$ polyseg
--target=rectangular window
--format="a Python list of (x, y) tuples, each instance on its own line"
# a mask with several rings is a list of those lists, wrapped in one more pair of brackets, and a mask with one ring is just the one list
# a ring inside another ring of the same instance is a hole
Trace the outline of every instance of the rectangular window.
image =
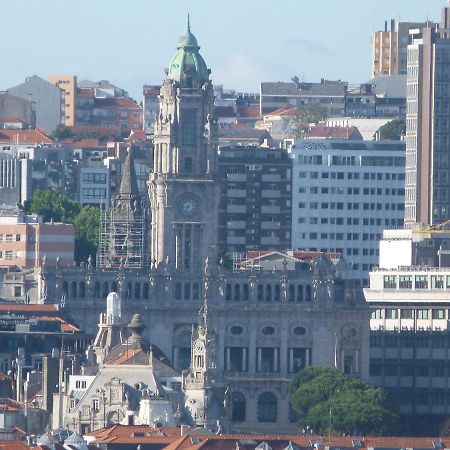
[(417, 312), (417, 319), (429, 319), (429, 310), (427, 309), (418, 309)]
[(399, 278), (399, 288), (402, 289), (412, 289), (412, 276), (410, 275), (406, 275), (402, 276), (402, 274)]
[(384, 318), (384, 310), (382, 309), (376, 309), (371, 312), (371, 318), (374, 319), (380, 319)]
[(274, 373), (279, 371), (279, 349), (271, 347), (261, 347), (257, 349), (257, 372), (265, 372)]
[(397, 287), (397, 276), (393, 275), (385, 275), (384, 278), (384, 288), (387, 289), (396, 289)]
[(288, 369), (289, 373), (297, 373), (306, 366), (307, 362), (307, 352), (309, 352), (309, 349), (303, 348), (288, 348)]
[(445, 319), (445, 310), (443, 309), (433, 309), (432, 312), (432, 318), (435, 319)]
[(414, 310), (412, 309), (401, 309), (400, 312), (400, 317), (403, 319), (413, 319), (414, 317)]
[(248, 349), (245, 347), (225, 347), (225, 367), (227, 371), (238, 372), (246, 372), (248, 365)]
[(415, 288), (418, 289), (428, 289), (428, 276), (426, 275), (416, 275), (415, 278)]
[(386, 309), (385, 314), (386, 319), (397, 319), (398, 317), (398, 310), (396, 309)]

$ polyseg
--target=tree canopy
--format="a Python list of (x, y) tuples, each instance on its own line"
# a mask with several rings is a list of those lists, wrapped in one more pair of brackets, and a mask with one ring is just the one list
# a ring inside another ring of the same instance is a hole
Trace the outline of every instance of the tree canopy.
[(406, 134), (406, 121), (402, 119), (395, 119), (385, 124), (378, 129), (379, 136), (381, 140), (400, 140), (402, 136)]
[(295, 138), (302, 138), (309, 129), (311, 123), (316, 124), (323, 120), (327, 119), (327, 111), (325, 107), (318, 103), (312, 103), (304, 109), (299, 109), (297, 114), (291, 117), (288, 124), (289, 127), (292, 131)]
[(291, 405), (301, 418), (298, 424), (300, 428), (310, 427), (315, 433), (324, 434), (340, 434), (344, 433), (368, 435), (392, 435), (397, 433), (399, 418), (395, 407), (383, 389), (374, 387), (362, 380), (352, 378), (342, 374), (338, 369), (330, 368), (308, 367), (299, 372), (291, 381), (289, 389)]
[(52, 219), (56, 222), (70, 223), (74, 225), (75, 237), (75, 261), (78, 263), (86, 261), (89, 255), (95, 256), (99, 242), (100, 213), (100, 209), (90, 206), (82, 206), (77, 202), (51, 191), (36, 190), (30, 202), (24, 205), (27, 213), (41, 214), (46, 222)]
[(95, 256), (98, 247), (99, 241), (100, 209), (92, 206), (83, 206), (74, 221), (75, 235), (75, 258), (77, 262), (86, 261), (90, 255)]
[(30, 202), (25, 205), (25, 208), (28, 213), (33, 213), (42, 215), (45, 221), (49, 221), (52, 219), (57, 222), (73, 223), (77, 215), (79, 214), (81, 207), (79, 203), (68, 198), (68, 197), (57, 194), (53, 191), (41, 190), (36, 190)]

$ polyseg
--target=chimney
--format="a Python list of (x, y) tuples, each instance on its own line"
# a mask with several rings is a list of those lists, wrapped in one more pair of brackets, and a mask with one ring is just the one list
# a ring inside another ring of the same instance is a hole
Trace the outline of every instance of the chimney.
[(390, 24), (391, 28), (391, 32), (394, 32), (395, 30), (395, 19), (391, 19)]
[(387, 32), (387, 26), (388, 28), (387, 24), (387, 21), (385, 21), (385, 24), (384, 31)]
[(129, 412), (127, 416), (127, 425), (129, 426), (133, 426), (134, 424), (134, 416), (132, 412)]
[(183, 424), (182, 424), (180, 428), (180, 436), (182, 437), (186, 436), (189, 429), (190, 428), (189, 425)]

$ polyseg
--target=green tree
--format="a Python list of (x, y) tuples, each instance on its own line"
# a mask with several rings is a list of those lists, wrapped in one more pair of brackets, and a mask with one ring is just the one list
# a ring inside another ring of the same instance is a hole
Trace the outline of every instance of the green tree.
[(95, 257), (99, 241), (100, 217), (100, 209), (90, 206), (82, 206), (77, 202), (72, 200), (65, 196), (60, 195), (52, 191), (37, 190), (34, 194), (30, 202), (24, 205), (24, 208), (27, 213), (41, 214), (46, 222), (52, 219), (56, 222), (70, 223), (74, 225), (75, 239), (75, 261), (78, 263), (86, 261), (89, 256)]
[(330, 368), (309, 367), (302, 370), (292, 379), (289, 389), (291, 406), (300, 415), (299, 427), (304, 429), (308, 426), (313, 429), (315, 433), (328, 434), (356, 433), (366, 435), (391, 435), (396, 433), (398, 429), (399, 418), (395, 407), (382, 388), (375, 388), (364, 381), (346, 376), (336, 369)]
[(304, 109), (299, 109), (297, 113), (290, 118), (286, 125), (288, 129), (292, 131), (295, 138), (302, 138), (309, 129), (312, 123), (316, 124), (323, 120), (327, 119), (327, 111), (325, 107), (318, 103), (313, 103)]
[(49, 221), (52, 219), (57, 222), (73, 223), (80, 210), (80, 204), (77, 202), (72, 200), (65, 196), (60, 195), (52, 191), (38, 190), (33, 194), (32, 201), (24, 205), (27, 213), (32, 213), (42, 215), (45, 221)]
[(78, 263), (82, 261), (86, 261), (90, 255), (95, 257), (99, 242), (100, 220), (100, 211), (98, 208), (90, 206), (83, 206), (74, 221), (75, 235), (75, 259)]
[(64, 126), (58, 126), (53, 133), (52, 137), (56, 140), (61, 140), (66, 138), (70, 138), (74, 136), (74, 132), (73, 132), (72, 128)]
[(379, 138), (382, 140), (400, 140), (402, 136), (404, 136), (406, 132), (406, 121), (402, 119), (395, 119), (387, 123), (380, 127), (376, 133), (379, 133)]

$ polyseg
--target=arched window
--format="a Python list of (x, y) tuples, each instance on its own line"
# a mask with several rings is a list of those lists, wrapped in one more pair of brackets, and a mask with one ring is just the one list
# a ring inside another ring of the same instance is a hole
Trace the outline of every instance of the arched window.
[(231, 284), (226, 284), (225, 291), (225, 299), (227, 300), (231, 300)]
[(83, 298), (83, 300), (86, 296), (86, 289), (85, 284), (84, 282), (80, 282), (79, 287), (79, 292), (80, 298)]
[(258, 401), (258, 418), (259, 422), (276, 422), (277, 418), (277, 398), (273, 393), (269, 392), (265, 392), (259, 396)]
[(111, 286), (112, 292), (116, 292), (117, 293), (118, 291), (118, 287), (117, 282), (112, 282), (112, 288)]
[(234, 287), (234, 293), (233, 300), (238, 301), (240, 301), (240, 286), (239, 284), (235, 284)]
[(71, 282), (70, 297), (74, 299), (77, 297), (77, 282), (73, 281)]
[(274, 301), (280, 301), (281, 297), (281, 292), (279, 283), (274, 286)]
[(103, 284), (102, 297), (105, 298), (106, 298), (109, 293), (109, 287), (108, 282), (104, 282)]
[(305, 301), (310, 302), (311, 300), (311, 286), (309, 285), (307, 285), (305, 291), (306, 291), (305, 300)]
[(143, 298), (145, 299), (149, 299), (149, 283), (144, 283), (143, 286)]
[(233, 392), (231, 396), (231, 418), (233, 422), (244, 422), (246, 417), (246, 403), (245, 396), (240, 392)]
[(131, 298), (132, 292), (132, 283), (130, 282), (128, 282), (126, 286), (126, 298)]
[(97, 280), (97, 282), (95, 282), (94, 287), (94, 298), (100, 298), (100, 284)]
[(295, 299), (295, 286), (293, 285), (289, 285), (288, 301), (293, 302)]
[(140, 299), (141, 295), (141, 284), (138, 282), (137, 281), (134, 285), (134, 298), (136, 299)]
[(242, 300), (244, 301), (248, 301), (249, 299), (249, 288), (248, 284), (244, 284), (242, 287)]
[(192, 286), (192, 296), (193, 300), (199, 300), (200, 296), (199, 282), (194, 282)]
[(67, 296), (68, 292), (68, 282), (64, 281), (62, 285), (62, 288), (63, 294)]
[(303, 300), (303, 287), (302, 285), (298, 285), (297, 288), (297, 296), (296, 301), (298, 302), (302, 302)]
[(262, 301), (263, 299), (264, 288), (262, 284), (258, 284), (257, 291), (257, 299), (258, 301)]
[(269, 284), (267, 285), (266, 286), (265, 301), (272, 301), (272, 286)]

